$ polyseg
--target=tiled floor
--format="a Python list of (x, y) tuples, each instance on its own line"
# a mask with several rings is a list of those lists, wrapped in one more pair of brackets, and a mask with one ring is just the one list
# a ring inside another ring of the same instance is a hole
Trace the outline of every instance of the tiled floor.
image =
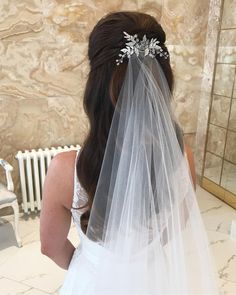
[[(33, 295), (57, 294), (64, 277), (65, 272), (58, 267), (46, 257), (40, 253), (39, 232), (39, 220), (38, 216), (29, 216), (28, 219), (21, 217), (20, 222), (20, 231), (23, 242), (23, 247), (19, 249), (16, 245), (12, 224), (7, 221), (12, 219), (12, 216), (4, 218), (0, 219), (3, 223), (0, 227), (0, 295), (14, 295), (18, 294)], [(198, 187), (197, 194), (202, 215), (207, 231), (211, 247), (215, 258), (219, 276), (219, 280), (221, 295), (236, 295), (236, 239), (230, 238), (230, 228), (232, 220), (236, 220), (236, 211), (202, 189)], [(70, 238), (76, 245), (78, 242), (74, 225), (70, 232)]]

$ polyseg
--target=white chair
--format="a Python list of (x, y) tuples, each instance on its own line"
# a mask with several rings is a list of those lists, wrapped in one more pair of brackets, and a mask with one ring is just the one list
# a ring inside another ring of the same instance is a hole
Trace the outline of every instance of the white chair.
[(21, 240), (19, 236), (18, 230), (19, 216), (19, 208), (17, 200), (17, 196), (14, 193), (14, 186), (11, 175), (11, 170), (12, 172), (13, 168), (9, 163), (2, 159), (0, 159), (0, 164), (5, 170), (7, 182), (7, 186), (0, 182), (0, 209), (6, 207), (10, 206), (13, 208), (14, 214), (14, 227), (16, 239), (19, 247), (23, 246), (22, 245)]

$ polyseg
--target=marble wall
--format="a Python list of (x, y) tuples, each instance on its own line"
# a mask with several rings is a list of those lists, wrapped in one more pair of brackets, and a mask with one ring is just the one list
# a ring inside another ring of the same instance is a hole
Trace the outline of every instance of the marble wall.
[[(15, 168), (13, 176), (19, 194), (19, 184), (17, 163), (14, 157), (18, 150), (82, 143), (86, 135), (88, 125), (86, 117), (83, 111), (82, 102), (84, 87), (88, 71), (87, 52), (87, 42), (88, 34), (99, 18), (108, 12), (119, 10), (137, 10), (154, 15), (162, 24), (167, 34), (167, 44), (171, 54), (171, 61), (175, 76), (175, 89), (174, 93), (176, 113), (186, 135), (186, 139), (193, 147), (196, 134), (204, 64), (206, 39), (209, 26), (209, 10), (210, 0), (130, 0), (126, 1), (122, 0), (107, 1), (103, 0), (0, 0), (0, 7), (0, 142), (0, 156), (9, 161)], [(213, 6), (216, 1), (211, 0)]]

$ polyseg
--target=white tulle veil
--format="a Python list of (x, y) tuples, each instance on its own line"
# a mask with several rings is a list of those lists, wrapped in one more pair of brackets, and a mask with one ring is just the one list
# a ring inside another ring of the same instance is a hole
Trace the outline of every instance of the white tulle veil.
[(96, 244), (99, 250), (95, 279), (93, 283), (94, 294), (122, 295), (193, 294), (216, 295), (217, 291), (215, 284), (215, 274), (213, 268), (206, 235), (200, 214), (186, 159), (180, 138), (177, 137), (177, 125), (171, 109), (171, 94), (165, 76), (157, 59), (147, 56), (134, 54), (129, 59), (123, 85), (116, 105), (108, 139), (103, 162), (91, 211), (86, 235), (89, 241)]

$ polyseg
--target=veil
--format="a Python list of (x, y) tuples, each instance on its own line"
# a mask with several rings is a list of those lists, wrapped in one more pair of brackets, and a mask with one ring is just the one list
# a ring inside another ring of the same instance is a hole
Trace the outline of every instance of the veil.
[(177, 135), (177, 124), (171, 109), (171, 94), (165, 76), (157, 59), (147, 56), (133, 54), (129, 59), (124, 82), (115, 109), (107, 143), (104, 158), (90, 215), (86, 236), (89, 241), (95, 244), (99, 251), (93, 284), (94, 294), (111, 295), (133, 295), (181, 294), (213, 295), (218, 294), (217, 290), (215, 273), (206, 235), (197, 202), (181, 140)]

